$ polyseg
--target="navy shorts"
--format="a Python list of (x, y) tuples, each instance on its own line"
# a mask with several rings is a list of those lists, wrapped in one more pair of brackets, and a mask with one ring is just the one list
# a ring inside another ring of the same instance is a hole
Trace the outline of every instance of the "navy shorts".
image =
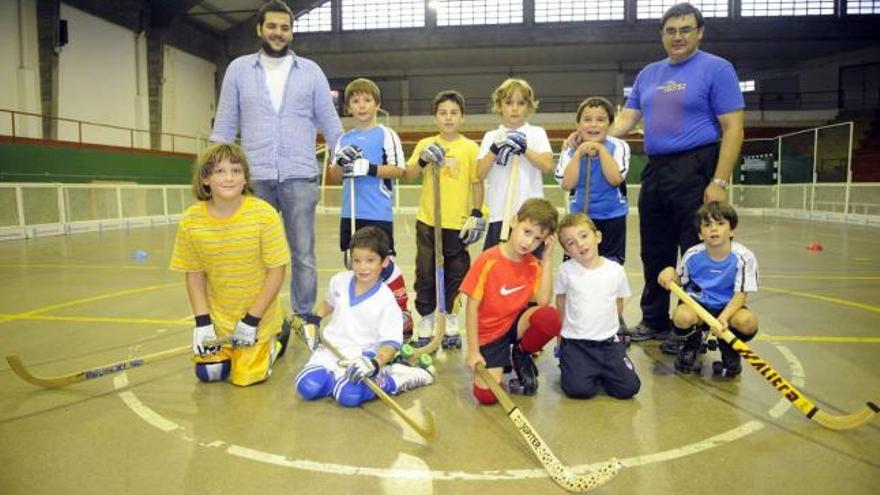
[(507, 331), (499, 338), (480, 347), (480, 352), (486, 362), (486, 369), (507, 367), (511, 365), (511, 348), (517, 341), (517, 330), (519, 321), (525, 311), (526, 311), (536, 304), (531, 304), (519, 313)]

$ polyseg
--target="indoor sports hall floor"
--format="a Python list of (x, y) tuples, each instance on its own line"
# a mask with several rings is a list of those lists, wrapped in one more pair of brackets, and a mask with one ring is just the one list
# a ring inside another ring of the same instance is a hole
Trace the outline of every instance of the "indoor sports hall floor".
[[(438, 356), (436, 384), (398, 397), (400, 404), (416, 416), (423, 407), (435, 413), (439, 437), (428, 445), (377, 401), (355, 410), (343, 409), (329, 400), (306, 403), (295, 395), (291, 381), (308, 356), (303, 345), (295, 340), (267, 383), (247, 388), (197, 382), (188, 359), (182, 355), (126, 372), (53, 390), (41, 389), (21, 380), (0, 362), (0, 495), (123, 493), (127, 494), (184, 493), (536, 494), (564, 493), (550, 479), (499, 406), (478, 407), (470, 394), (470, 376), (463, 364), (463, 351), (448, 351)], [(559, 388), (558, 370), (549, 351), (539, 359), (540, 385), (538, 396), (513, 398), (561, 461), (580, 473), (615, 456), (626, 466), (600, 493), (775, 493), (877, 493), (880, 482), (880, 419), (852, 431), (836, 432), (821, 427), (790, 406), (760, 375), (747, 368), (737, 381), (720, 381), (708, 376), (678, 375), (654, 342), (633, 345), (629, 352), (643, 381), (637, 399), (623, 402), (603, 396), (586, 401), (566, 399)], [(166, 270), (176, 227), (164, 226), (0, 242), (0, 354), (18, 353), (35, 375), (58, 375), (189, 344), (189, 311), (181, 275)], [(744, 216), (737, 238), (754, 251), (760, 261), (761, 291), (748, 302), (760, 317), (761, 334), (752, 347), (827, 412), (841, 415), (880, 397), (880, 231), (872, 228)], [(319, 223), (319, 294), (340, 266), (335, 215), (321, 215)], [(626, 305), (627, 321), (636, 323), (641, 282), (636, 217), (631, 217), (627, 270), (635, 294)], [(411, 291), (414, 254), (412, 215), (396, 221), (400, 259)], [(130, 255), (141, 248), (150, 254), (145, 261), (134, 261)], [(824, 244), (822, 253), (804, 249), (811, 241)]]

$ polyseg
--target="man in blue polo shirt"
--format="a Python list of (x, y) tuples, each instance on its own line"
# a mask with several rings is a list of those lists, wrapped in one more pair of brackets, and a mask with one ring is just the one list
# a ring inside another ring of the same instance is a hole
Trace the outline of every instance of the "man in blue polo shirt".
[[(669, 335), (669, 292), (658, 286), (657, 275), (666, 266), (675, 266), (678, 254), (699, 243), (698, 232), (693, 221), (695, 213), (703, 202), (726, 201), (730, 177), (743, 141), (744, 102), (734, 67), (727, 60), (699, 50), (699, 45), (704, 33), (704, 21), (700, 11), (688, 3), (679, 3), (668, 9), (661, 20), (661, 36), (668, 58), (647, 65), (637, 76), (631, 94), (608, 134), (619, 137), (626, 136), (644, 117), (645, 147), (649, 160), (643, 173), (639, 201), (640, 238), (645, 285), (641, 298), (642, 321), (630, 330), (633, 341), (664, 339)], [(665, 352), (674, 354), (677, 350), (671, 341), (660, 346)]]
[(318, 165), (316, 161), (316, 134), (319, 127), (328, 146), (333, 146), (342, 134), (343, 128), (332, 101), (328, 80), (318, 65), (311, 60), (298, 56), (291, 50), (293, 13), (284, 2), (274, 0), (266, 3), (257, 12), (257, 34), (261, 41), (261, 51), (234, 59), (228, 67), (222, 84), (211, 141), (228, 143), (234, 141), (239, 130), (251, 173), (250, 183), (257, 196), (267, 201), (281, 212), (292, 259), (290, 294), (293, 312), (302, 315), (310, 314), (316, 303), (317, 277), (315, 261), (315, 213), (318, 197)]

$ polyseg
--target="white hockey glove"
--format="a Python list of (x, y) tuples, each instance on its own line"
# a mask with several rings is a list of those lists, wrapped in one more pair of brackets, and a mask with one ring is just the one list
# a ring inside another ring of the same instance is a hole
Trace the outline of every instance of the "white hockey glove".
[(345, 373), (348, 380), (354, 383), (358, 383), (362, 381), (366, 378), (372, 378), (379, 372), (379, 364), (375, 359), (365, 356), (361, 356), (349, 362), (348, 367)]
[(334, 163), (339, 166), (344, 166), (360, 158), (363, 158), (363, 150), (359, 147), (355, 145), (348, 145), (338, 150), (337, 150), (334, 156)]
[(430, 163), (433, 163), (441, 167), (445, 165), (445, 153), (444, 149), (435, 143), (428, 146), (419, 154), (418, 164), (423, 168)]
[(257, 329), (260, 319), (249, 314), (246, 314), (244, 318), (237, 323), (233, 336), (233, 346), (251, 346), (255, 344), (256, 340)]
[(377, 176), (378, 168), (376, 165), (370, 164), (368, 160), (364, 158), (359, 158), (343, 166), (343, 178), (354, 178), (368, 175), (373, 176)]
[(510, 147), (513, 151), (514, 154), (521, 154), (525, 153), (527, 146), (527, 140), (526, 135), (520, 132), (516, 131), (511, 131), (507, 133), (506, 141), (505, 139), (503, 146)]
[(464, 224), (460, 232), (459, 238), (466, 246), (475, 243), (481, 239), (486, 229), (487, 225), (480, 209), (473, 208), (471, 214)]
[(203, 343), (218, 340), (211, 319), (209, 315), (200, 315), (195, 317), (196, 325), (193, 331), (193, 354), (203, 357), (216, 353), (220, 350), (220, 346), (205, 347)]

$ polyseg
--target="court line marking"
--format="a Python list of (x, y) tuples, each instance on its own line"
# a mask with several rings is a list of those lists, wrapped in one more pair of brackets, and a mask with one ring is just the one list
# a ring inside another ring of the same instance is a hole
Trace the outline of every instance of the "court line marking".
[(94, 317), (72, 316), (32, 315), (26, 315), (20, 314), (0, 314), (0, 323), (11, 320), (55, 321), (76, 322), (103, 323), (134, 324), (152, 324), (165, 325), (192, 326), (191, 322), (181, 321), (181, 319), (155, 319), (139, 318), (117, 317)]
[(162, 284), (122, 290), (68, 301), (45, 306), (28, 311), (7, 315), (11, 319), (18, 319), (37, 315), (45, 312), (103, 300), (118, 297), (136, 294), (173, 287), (182, 286), (184, 283), (168, 283)]
[(880, 337), (841, 336), (787, 336), (766, 334), (764, 335), (758, 335), (757, 340), (776, 342), (799, 342), (822, 343), (880, 343)]
[(880, 313), (880, 306), (876, 306), (840, 298), (804, 292), (778, 288), (763, 286), (759, 289), (761, 290), (795, 296), (827, 302), (844, 306), (856, 308), (875, 313)]
[[(457, 480), (474, 481), (514, 480), (548, 478), (545, 469), (499, 469), (474, 472), (460, 471), (364, 467), (345, 464), (319, 462), (306, 459), (291, 459), (286, 456), (218, 440), (207, 442), (192, 437), (183, 426), (161, 415), (139, 400), (131, 390), (118, 392), (127, 407), (149, 424), (166, 433), (177, 432), (181, 439), (207, 447), (222, 448), (229, 455), (277, 466), (327, 474), (368, 476), (385, 479)], [(701, 440), (663, 451), (620, 459), (624, 467), (635, 467), (677, 459), (705, 451), (732, 442), (763, 429), (767, 425), (759, 420), (750, 420), (735, 428)], [(792, 371), (790, 381), (801, 389), (805, 382), (804, 368), (796, 356), (783, 345), (772, 344), (779, 349)], [(771, 417), (777, 418), (785, 414), (791, 407), (791, 403), (781, 397), (768, 412)], [(571, 470), (577, 473), (591, 472), (603, 465), (604, 461), (570, 466)], [(128, 386), (127, 373), (114, 377), (114, 387), (118, 390)]]

